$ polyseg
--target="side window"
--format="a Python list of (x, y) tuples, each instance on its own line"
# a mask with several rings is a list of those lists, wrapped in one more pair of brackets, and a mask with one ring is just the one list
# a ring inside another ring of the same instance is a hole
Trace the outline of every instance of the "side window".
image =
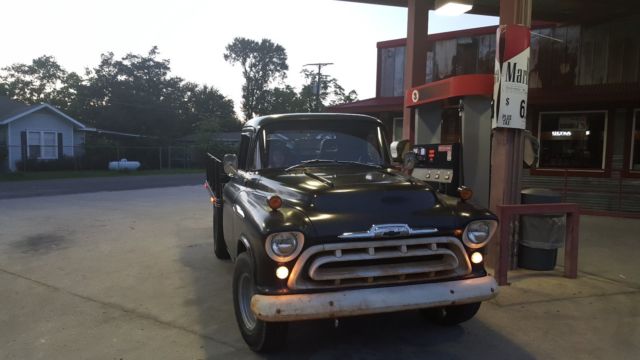
[(253, 155), (253, 159), (251, 165), (251, 169), (256, 170), (262, 169), (262, 164), (261, 157), (262, 159), (260, 152), (261, 142), (257, 141), (256, 141), (254, 147), (252, 151)]
[(249, 145), (247, 151), (246, 170), (257, 170), (262, 169), (262, 160), (264, 155), (260, 153), (263, 151), (265, 131), (263, 129), (254, 136), (255, 138)]
[(250, 133), (246, 132), (242, 133), (241, 137), (239, 153), (238, 160), (238, 165), (239, 169), (246, 169), (247, 167), (247, 163), (248, 153), (251, 137)]

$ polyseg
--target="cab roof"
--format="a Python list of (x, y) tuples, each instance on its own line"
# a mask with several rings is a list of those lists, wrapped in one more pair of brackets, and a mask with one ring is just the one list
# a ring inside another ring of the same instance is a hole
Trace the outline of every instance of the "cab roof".
[(316, 121), (329, 120), (354, 121), (359, 121), (375, 123), (381, 125), (383, 125), (381, 121), (373, 117), (365, 115), (356, 114), (334, 113), (291, 113), (289, 114), (280, 114), (264, 116), (251, 119), (244, 124), (245, 129), (247, 127), (259, 128), (272, 123), (277, 123), (287, 121)]

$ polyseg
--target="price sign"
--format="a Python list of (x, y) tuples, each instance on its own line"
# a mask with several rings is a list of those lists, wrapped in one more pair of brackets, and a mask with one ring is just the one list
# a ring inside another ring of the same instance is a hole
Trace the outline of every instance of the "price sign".
[(525, 129), (526, 123), (529, 71), (530, 43), (530, 32), (527, 27), (518, 25), (501, 25), (497, 31), (496, 56), (494, 75), (494, 89), (492, 109), (492, 127), (501, 127), (521, 129)]

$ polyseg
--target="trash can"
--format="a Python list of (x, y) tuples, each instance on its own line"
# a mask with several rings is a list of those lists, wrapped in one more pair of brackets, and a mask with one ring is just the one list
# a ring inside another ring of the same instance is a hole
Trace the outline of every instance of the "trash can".
[[(526, 215), (521, 216), (520, 225), (520, 238), (518, 250), (518, 266), (522, 268), (534, 270), (554, 270), (557, 258), (557, 249), (563, 246), (565, 239), (565, 214), (559, 215)], [(548, 189), (531, 188), (521, 191), (521, 204), (529, 204), (559, 203), (562, 199), (561, 195)]]

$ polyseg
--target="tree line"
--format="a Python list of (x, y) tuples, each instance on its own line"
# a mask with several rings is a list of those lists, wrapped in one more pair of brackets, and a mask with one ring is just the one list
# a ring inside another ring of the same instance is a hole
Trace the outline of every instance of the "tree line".
[[(67, 70), (57, 62), (54, 56), (44, 55), (32, 60), (30, 64), (13, 64), (0, 69), (0, 94), (29, 104), (46, 103), (53, 105), (89, 126), (113, 131), (140, 134), (164, 143), (168, 143), (182, 136), (196, 133), (205, 134), (220, 131), (238, 130), (241, 126), (240, 116), (235, 112), (233, 101), (223, 95), (214, 87), (190, 82), (171, 74), (170, 60), (160, 58), (158, 48), (154, 46), (147, 54), (129, 54), (117, 59), (112, 52), (102, 54), (98, 65), (87, 69), (81, 74)], [(267, 39), (259, 41), (243, 38), (235, 38), (226, 48), (224, 59), (233, 65), (240, 65), (244, 79), (242, 90), (242, 117), (246, 120), (258, 115), (277, 113), (321, 111), (328, 105), (357, 100), (356, 91), (346, 92), (333, 77), (323, 75), (320, 81), (320, 94), (316, 94), (318, 75), (303, 69), (302, 74), (307, 82), (299, 91), (285, 83), (288, 69), (286, 50), (282, 46)], [(319, 109), (315, 99), (319, 97), (321, 102)]]

